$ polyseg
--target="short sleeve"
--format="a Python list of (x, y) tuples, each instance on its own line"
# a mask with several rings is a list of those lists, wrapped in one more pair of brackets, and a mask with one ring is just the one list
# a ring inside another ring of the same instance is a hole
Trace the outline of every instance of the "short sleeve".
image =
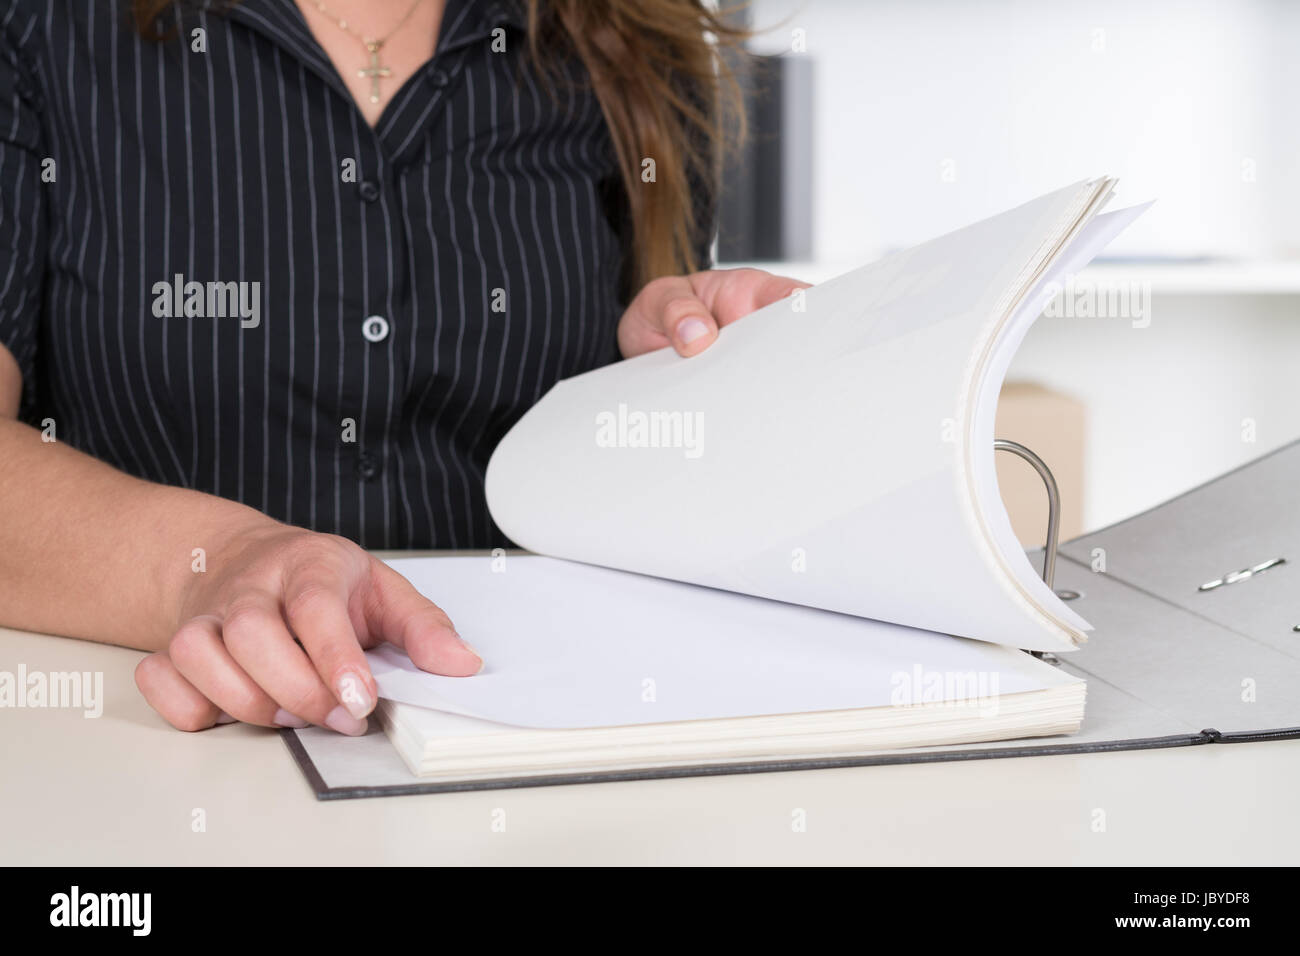
[(9, 35), (0, 32), (0, 342), (14, 355), (23, 377), (23, 413), (30, 413), (35, 401), (35, 377), (45, 258), (45, 217), (42, 175), (45, 159), (37, 99), (26, 62)]

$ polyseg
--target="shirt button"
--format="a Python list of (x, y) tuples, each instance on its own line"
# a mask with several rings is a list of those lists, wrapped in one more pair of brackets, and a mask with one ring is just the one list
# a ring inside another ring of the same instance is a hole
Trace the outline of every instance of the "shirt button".
[(373, 343), (381, 342), (388, 336), (390, 329), (389, 323), (383, 316), (373, 315), (364, 320), (362, 327), (362, 333), (367, 340)]
[(428, 76), (429, 82), (436, 88), (444, 88), (450, 84), (450, 76), (443, 70), (438, 69), (432, 71)]
[(355, 470), (359, 479), (368, 482), (374, 481), (380, 475), (382, 468), (380, 461), (373, 455), (369, 453), (362, 453), (358, 458), (355, 464)]
[(377, 184), (372, 181), (366, 180), (359, 184), (358, 191), (361, 199), (368, 203), (372, 203), (378, 200), (381, 195), (381, 190)]

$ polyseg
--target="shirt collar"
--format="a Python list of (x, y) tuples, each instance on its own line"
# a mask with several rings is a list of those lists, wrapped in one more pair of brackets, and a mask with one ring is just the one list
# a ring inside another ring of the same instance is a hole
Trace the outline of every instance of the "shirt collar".
[(457, 49), (489, 37), (496, 28), (511, 26), (518, 28), (526, 28), (526, 19), (521, 8), (506, 0), (447, 0), (440, 25), (437, 49), (438, 54)]
[(332, 63), (315, 38), (303, 17), (294, 0), (242, 0), (233, 4), (205, 0), (205, 5), (210, 11), (258, 32), (295, 57), (345, 95), (349, 95)]

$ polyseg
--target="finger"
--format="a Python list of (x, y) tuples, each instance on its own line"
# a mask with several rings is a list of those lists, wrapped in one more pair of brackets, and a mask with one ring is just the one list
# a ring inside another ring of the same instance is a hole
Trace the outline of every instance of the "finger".
[(720, 326), (726, 326), (751, 313), (789, 296), (798, 289), (810, 288), (809, 284), (793, 278), (771, 274), (763, 270), (745, 268), (696, 274), (697, 290)]
[(211, 728), (223, 716), (221, 710), (201, 693), (178, 672), (165, 651), (158, 651), (142, 659), (135, 669), (135, 682), (148, 704), (175, 728), (191, 732)]
[(404, 577), (381, 562), (375, 561), (372, 576), (373, 604), (370, 611), (373, 631), (405, 651), (415, 665), (426, 671), (447, 676), (471, 676), (480, 672), (484, 665), (482, 658), (460, 637), (447, 615), (415, 589)]
[(671, 344), (678, 353), (684, 356), (695, 355), (707, 348), (717, 336), (718, 326), (709, 307), (699, 298), (688, 277), (674, 276), (654, 280), (645, 286), (630, 305), (619, 327), (619, 344), (624, 355), (630, 357)]
[(181, 627), (169, 643), (168, 654), (173, 666), (195, 689), (233, 718), (243, 722), (271, 727), (307, 727), (308, 722), (279, 706), (235, 661), (222, 639), (219, 620), (211, 615), (192, 619)]
[(354, 718), (364, 719), (373, 709), (377, 700), (377, 687), (371, 674), (349, 612), (350, 590), (343, 575), (318, 562), (295, 566), (287, 575), (284, 588), (284, 607), (290, 629), (301, 643), (321, 679)]
[(284, 709), (313, 723), (352, 736), (363, 735), (367, 729), (366, 721), (352, 716), (336, 699), (322, 681), (309, 658), (293, 639), (283, 618), (278, 598), (267, 591), (248, 590), (234, 600), (222, 619), (222, 638), (231, 655), (253, 681)]

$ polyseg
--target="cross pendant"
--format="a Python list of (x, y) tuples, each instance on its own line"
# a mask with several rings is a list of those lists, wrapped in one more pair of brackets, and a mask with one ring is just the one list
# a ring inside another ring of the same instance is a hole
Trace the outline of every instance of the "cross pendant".
[(380, 79), (391, 76), (391, 70), (385, 66), (381, 66), (379, 60), (379, 54), (382, 44), (371, 42), (366, 42), (366, 47), (369, 53), (369, 64), (367, 68), (358, 71), (359, 77), (371, 79), (371, 90), (369, 98), (370, 103), (375, 104), (380, 103)]

